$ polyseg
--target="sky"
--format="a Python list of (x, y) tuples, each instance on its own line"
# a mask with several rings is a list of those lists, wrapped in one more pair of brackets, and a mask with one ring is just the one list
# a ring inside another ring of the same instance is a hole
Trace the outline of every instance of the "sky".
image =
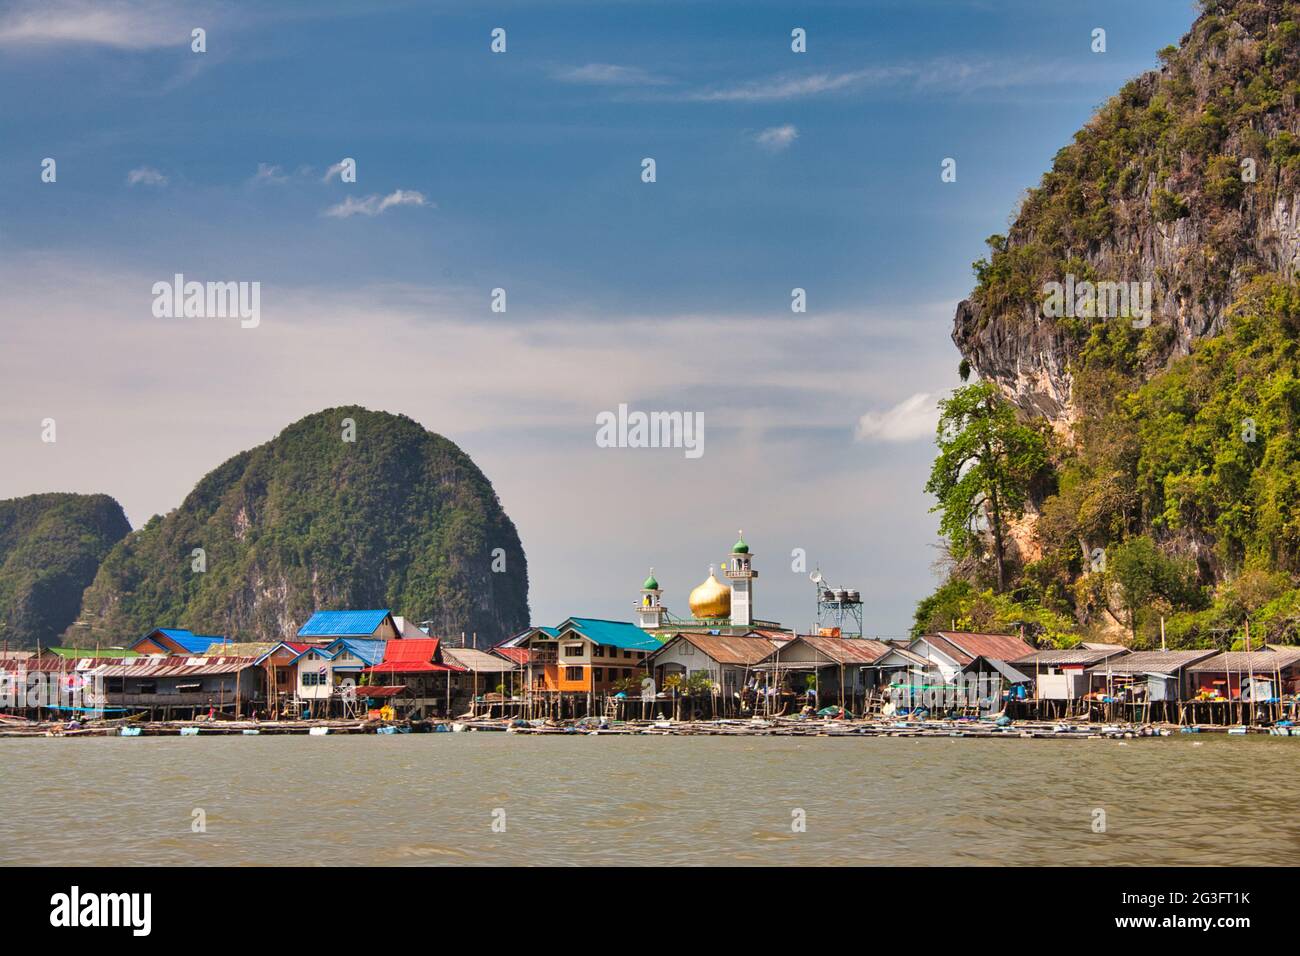
[[(0, 2), (0, 499), (47, 491), (106, 492), (122, 503), (133, 526), (176, 507), (203, 474), (311, 412), (348, 403), (408, 415), (458, 444), (480, 465), (518, 529), (528, 558), (533, 622), (550, 625), (572, 614), (628, 620), (650, 566), (675, 614), (742, 530), (756, 558), (755, 615), (805, 629), (816, 615), (809, 569), (862, 593), (867, 634), (905, 635), (916, 603), (933, 589), (937, 518), (925, 493), (938, 400), (959, 383), (950, 323), (989, 235), (1005, 231), (1020, 198), (1097, 108), (1183, 34), (1196, 16), (1191, 0), (865, 0), (861, 2), (715, 2), (178, 3), (167, 0)], [(704, 449), (600, 447), (596, 417), (620, 407), (703, 416)], [(258, 282), (258, 319), (155, 315), (155, 282)], [(792, 312), (792, 289), (804, 289), (806, 312)], [(806, 31), (806, 53), (791, 50), (794, 29)], [(1105, 29), (1105, 52), (1092, 52), (1094, 28)], [(493, 289), (505, 289), (505, 312), (492, 310)], [(355, 183), (339, 173), (343, 159), (355, 160)], [(505, 30), (505, 52), (491, 50), (495, 29)]]

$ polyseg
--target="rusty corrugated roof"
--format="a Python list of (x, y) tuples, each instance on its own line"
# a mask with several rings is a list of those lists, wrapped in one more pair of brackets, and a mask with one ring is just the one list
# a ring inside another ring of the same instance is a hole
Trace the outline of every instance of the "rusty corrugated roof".
[(96, 670), (97, 675), (104, 677), (172, 677), (205, 676), (235, 673), (256, 665), (256, 657), (197, 657), (173, 656), (162, 658), (135, 658), (127, 662), (117, 661)]
[(1213, 649), (1166, 651), (1139, 651), (1106, 660), (1087, 669), (1089, 674), (1129, 674), (1152, 673), (1170, 674), (1197, 662), (1213, 656), (1217, 653)]
[(493, 654), (472, 648), (456, 648), (445, 646), (442, 649), (443, 660), (447, 663), (457, 665), (469, 671), (500, 673), (510, 672), (516, 670), (516, 665), (510, 661)]
[(1042, 666), (1072, 666), (1076, 665), (1089, 666), (1109, 659), (1114, 660), (1122, 657), (1128, 652), (1123, 648), (1103, 650), (1093, 650), (1081, 647), (1064, 649), (1043, 649), (1012, 660), (1010, 663), (1019, 668)]
[(1017, 636), (949, 631), (941, 631), (931, 635), (924, 635), (918, 640), (928, 640), (940, 650), (961, 664), (967, 664), (977, 657), (985, 657), (1009, 662), (1033, 653), (1035, 649)]
[[(661, 651), (678, 638), (689, 643), (717, 662), (723, 664), (746, 666), (754, 664), (771, 654), (779, 645), (765, 637), (744, 635), (715, 634), (700, 632), (682, 631), (676, 633), (664, 645)], [(660, 652), (654, 652), (649, 657), (654, 658)]]
[(1188, 671), (1197, 673), (1214, 672), (1247, 672), (1270, 673), (1280, 669), (1284, 670), (1293, 667), (1300, 662), (1300, 648), (1279, 648), (1273, 650), (1245, 652), (1225, 652), (1197, 662), (1188, 667)]

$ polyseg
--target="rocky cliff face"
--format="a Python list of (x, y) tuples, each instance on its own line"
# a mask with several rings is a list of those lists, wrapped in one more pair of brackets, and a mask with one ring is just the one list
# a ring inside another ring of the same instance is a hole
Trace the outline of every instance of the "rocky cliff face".
[(1193, 341), (1222, 331), (1225, 311), (1245, 282), (1259, 272), (1295, 274), (1300, 265), (1300, 132), (1297, 4), (1280, 0), (1211, 2), (1179, 46), (1161, 52), (1163, 67), (1127, 84), (1057, 156), (1052, 170), (1026, 198), (1007, 236), (990, 237), (991, 257), (977, 265), (980, 281), (970, 298), (958, 305), (952, 340), (980, 376), (995, 381), (1026, 413), (1044, 416), (1064, 435), (1078, 415), (1073, 393), (1074, 373), (1085, 359), (1093, 323), (1116, 319), (1054, 318), (1044, 316), (1044, 283), (1077, 280), (1150, 283), (1153, 313), (1130, 358), (1130, 369), (1143, 378), (1189, 350)]
[(175, 625), (243, 640), (285, 640), (316, 609), (387, 608), (417, 621), (432, 620), (432, 633), (449, 636), (477, 634), (479, 645), (500, 639), (528, 625), (527, 564), (517, 533), (484, 475), (458, 447), (407, 418), (352, 406), (325, 410), (291, 425), (271, 442), (237, 455), (204, 477), (176, 511), (153, 519), (110, 552), (85, 595), (82, 613), (105, 639), (131, 639), (157, 626)]

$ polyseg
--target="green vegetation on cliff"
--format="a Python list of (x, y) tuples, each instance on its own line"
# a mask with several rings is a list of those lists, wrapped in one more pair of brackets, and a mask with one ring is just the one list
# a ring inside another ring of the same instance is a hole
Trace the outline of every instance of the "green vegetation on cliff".
[(75, 620), (83, 592), (93, 578), (105, 554), (131, 531), (121, 506), (110, 496), (54, 493), (0, 501), (0, 621), (5, 622), (0, 630), (11, 649), (51, 646)]
[[(354, 407), (328, 409), (295, 422), (270, 442), (233, 457), (203, 478), (176, 511), (155, 517), (111, 552), (85, 596), (83, 612), (101, 635), (127, 639), (160, 625), (176, 625), (246, 641), (289, 638), (314, 609), (386, 607), (415, 620), (432, 620), (434, 634), (477, 633), (479, 643), (499, 639), (528, 624), (526, 561), (515, 527), (503, 511), (488, 479), (457, 446), (408, 418)], [(346, 419), (354, 422), (354, 441), (344, 441)]]
[[(1180, 46), (1160, 51), (1164, 69), (1129, 82), (1055, 156), (1053, 167), (1025, 197), (1010, 233), (988, 238), (989, 256), (974, 263), (977, 281), (972, 297), (986, 322), (996, 315), (1036, 315), (1043, 285), (1071, 271), (1080, 280), (1116, 279), (1115, 270), (1144, 271), (1172, 298), (1201, 305), (1223, 305), (1241, 271), (1266, 267), (1277, 252), (1254, 244), (1253, 220), (1300, 184), (1300, 140), (1292, 123), (1300, 93), (1300, 3), (1295, 0), (1202, 0), (1203, 13)], [(1173, 225), (1186, 218), (1195, 225), (1190, 259), (1155, 263), (1158, 276), (1140, 268), (1147, 244), (1122, 241), (1154, 228), (1173, 236)], [(1062, 323), (1078, 344), (1088, 339), (1088, 323), (1078, 320)], [(1163, 332), (1157, 325), (1144, 338), (1157, 340)], [(1128, 352), (1116, 358), (1141, 359), (1141, 353)]]
[[(1028, 192), (1007, 234), (989, 237), (989, 255), (975, 263), (976, 288), (958, 309), (953, 338), (962, 353), (962, 379), (973, 369), (1025, 417), (1040, 416), (1051, 426), (1047, 471), (1028, 491), (1025, 520), (1015, 527), (1003, 585), (982, 557), (992, 542), (948, 553), (946, 581), (917, 607), (915, 630), (959, 626), (1006, 631), (1022, 628), (1061, 645), (1090, 638), (1159, 647), (1162, 618), (1170, 647), (1240, 645), (1248, 620), (1253, 641), (1300, 643), (1300, 291), (1295, 281), (1300, 246), (1300, 0), (1201, 0), (1202, 13), (1179, 45), (1160, 50), (1161, 68), (1127, 83), (1060, 151), (1038, 187)], [(1153, 293), (1152, 321), (1045, 315), (1044, 288), (1071, 275), (1079, 282), (1149, 283)]]
[(1018, 563), (1003, 593), (995, 593), (995, 576), (975, 563), (955, 564), (950, 580), (917, 608), (917, 630), (958, 624), (1004, 629), (1022, 621), (1059, 643), (1126, 630), (1137, 646), (1159, 646), (1159, 619), (1164, 616), (1170, 646), (1208, 646), (1232, 640), (1248, 617), (1255, 639), (1300, 644), (1300, 285), (1275, 278), (1258, 278), (1229, 311), (1224, 333), (1195, 343), (1190, 353), (1142, 382), (1130, 382), (1107, 368), (1080, 371), (1075, 381), (1081, 416), (1070, 441), (1053, 445), (1055, 488), (1040, 497), (1033, 535), (1039, 556)]

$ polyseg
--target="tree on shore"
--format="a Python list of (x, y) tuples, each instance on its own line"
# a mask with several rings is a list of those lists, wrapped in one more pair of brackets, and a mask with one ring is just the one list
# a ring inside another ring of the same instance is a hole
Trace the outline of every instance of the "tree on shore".
[(1015, 410), (989, 381), (959, 387), (939, 404), (940, 417), (935, 436), (939, 451), (925, 490), (939, 499), (931, 510), (941, 512), (940, 528), (956, 557), (968, 556), (977, 549), (987, 526), (996, 565), (996, 589), (1000, 593), (1006, 590), (1006, 540), (1008, 523), (1022, 517), (1032, 482), (1048, 464), (1046, 443), (1041, 433), (1018, 420)]

